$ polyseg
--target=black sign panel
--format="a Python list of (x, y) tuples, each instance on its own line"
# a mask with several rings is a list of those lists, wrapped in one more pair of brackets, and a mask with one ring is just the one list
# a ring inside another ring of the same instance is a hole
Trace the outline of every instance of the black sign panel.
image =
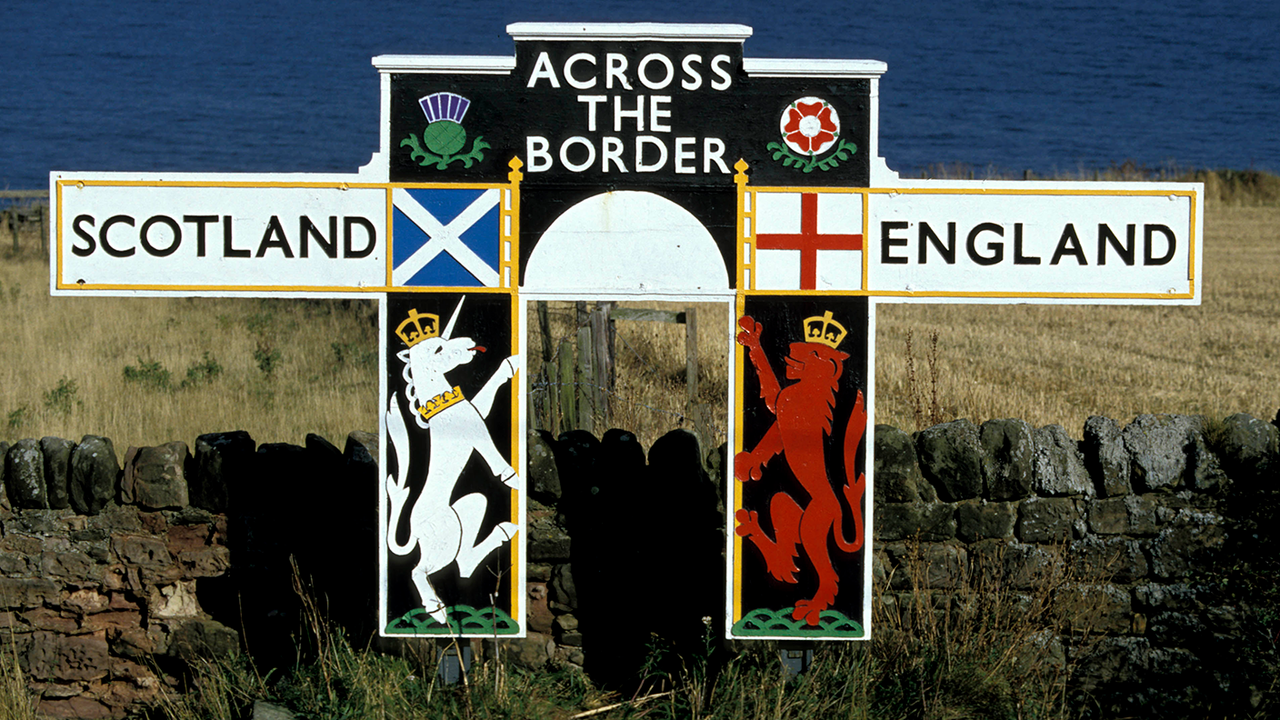
[(744, 72), (740, 42), (667, 42), (535, 41), (517, 43), (516, 67), (509, 75), (400, 73), (392, 75), (390, 175), (393, 182), (502, 181), (513, 156), (524, 162), (524, 188), (579, 185), (606, 189), (704, 186), (732, 188), (736, 161), (746, 160), (753, 184), (866, 187), (869, 179), (870, 84), (866, 79), (822, 79), (751, 77)]

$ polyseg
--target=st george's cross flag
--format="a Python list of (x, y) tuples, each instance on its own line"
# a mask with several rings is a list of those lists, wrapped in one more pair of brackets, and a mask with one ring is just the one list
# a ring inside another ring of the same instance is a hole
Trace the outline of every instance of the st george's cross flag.
[(498, 188), (395, 188), (392, 192), (393, 215), (392, 268), (392, 285), (400, 287), (498, 287), (500, 280), (500, 253), (501, 243), (499, 203), (502, 191)]
[(863, 207), (862, 195), (857, 193), (805, 192), (756, 192), (755, 286), (758, 290), (862, 290)]

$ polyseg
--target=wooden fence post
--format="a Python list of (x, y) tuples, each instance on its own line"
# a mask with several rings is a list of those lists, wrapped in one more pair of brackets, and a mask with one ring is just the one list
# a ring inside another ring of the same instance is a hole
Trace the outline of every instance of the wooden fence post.
[(574, 368), (574, 344), (568, 340), (562, 340), (559, 346), (558, 378), (560, 383), (557, 389), (559, 397), (559, 407), (561, 419), (560, 433), (578, 428), (577, 413), (576, 390)]
[(612, 302), (598, 302), (590, 317), (590, 326), (592, 361), (592, 395), (595, 414), (600, 418), (602, 424), (607, 427), (610, 422), (610, 398), (609, 393), (613, 386), (613, 359), (609, 340), (610, 314)]
[(585, 300), (575, 303), (577, 335), (577, 373), (576, 377), (577, 397), (577, 427), (594, 434), (594, 422), (593, 391), (590, 385), (594, 376), (592, 359), (593, 347), (591, 336), (590, 319)]
[(690, 306), (685, 311), (686, 345), (686, 371), (688, 395), (688, 406), (687, 415), (692, 422), (695, 434), (698, 438), (700, 446), (701, 462), (706, 470), (706, 451), (713, 443), (709, 422), (707, 406), (699, 401), (697, 319), (696, 307)]
[(546, 400), (542, 405), (539, 420), (539, 427), (551, 431), (554, 435), (558, 434), (554, 428), (557, 422), (556, 401), (558, 388), (554, 378), (557, 374), (554, 360), (550, 328), (548, 307), (546, 301), (535, 302), (538, 325), (541, 337), (541, 353), (542, 357), (541, 376), (547, 388)]

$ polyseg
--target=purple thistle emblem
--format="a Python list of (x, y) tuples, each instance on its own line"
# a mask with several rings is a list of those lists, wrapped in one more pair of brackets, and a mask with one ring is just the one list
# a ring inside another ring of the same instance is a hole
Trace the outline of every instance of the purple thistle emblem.
[(457, 94), (446, 92), (438, 92), (419, 99), (420, 104), (429, 123), (434, 123), (441, 120), (448, 120), (460, 125), (470, 105), (469, 100)]
[(427, 120), (420, 141), (417, 135), (411, 133), (401, 141), (400, 146), (409, 148), (411, 159), (424, 167), (431, 166), (441, 170), (447, 169), (451, 163), (460, 162), (469, 169), (476, 161), (484, 161), (484, 150), (492, 147), (480, 136), (474, 137), (469, 151), (464, 152), (469, 138), (461, 123), (472, 103), (469, 99), (451, 92), (438, 92), (419, 98), (418, 102)]

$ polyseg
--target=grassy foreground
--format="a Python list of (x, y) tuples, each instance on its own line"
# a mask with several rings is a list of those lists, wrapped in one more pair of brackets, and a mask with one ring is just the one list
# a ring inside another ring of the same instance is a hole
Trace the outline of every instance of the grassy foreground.
[[(411, 645), (399, 656), (354, 648), (305, 600), (304, 626), (298, 628), (299, 662), (284, 674), (263, 677), (243, 656), (198, 664), (165, 693), (150, 715), (157, 720), (237, 720), (248, 716), (257, 700), (283, 706), (300, 718), (357, 718), (361, 720), (414, 720), (430, 718), (491, 718), (532, 719), (721, 718), (725, 720), (841, 718), (899, 720), (934, 718), (1040, 719), (1072, 717), (1083, 698), (1072, 697), (1067, 683), (1075, 667), (1055, 635), (1067, 636), (1079, 651), (1091, 647), (1087, 618), (1099, 610), (1084, 594), (1070, 592), (1080, 580), (1060, 562), (1050, 564), (1042, 585), (1032, 592), (1014, 590), (996, 573), (970, 576), (945, 597), (923, 587), (929, 564), (917, 547), (898, 571), (908, 579), (899, 594), (883, 594), (875, 609), (877, 633), (868, 642), (815, 644), (812, 666), (798, 676), (785, 671), (777, 644), (766, 642), (719, 643), (709, 625), (705, 645), (696, 655), (671, 659), (655, 649), (639, 675), (639, 689), (627, 697), (597, 688), (581, 670), (565, 665), (532, 672), (512, 666), (485, 640), (482, 655), (459, 684), (445, 685), (437, 678), (435, 644)], [(0, 711), (7, 720), (36, 719), (15, 661), (0, 662)]]

